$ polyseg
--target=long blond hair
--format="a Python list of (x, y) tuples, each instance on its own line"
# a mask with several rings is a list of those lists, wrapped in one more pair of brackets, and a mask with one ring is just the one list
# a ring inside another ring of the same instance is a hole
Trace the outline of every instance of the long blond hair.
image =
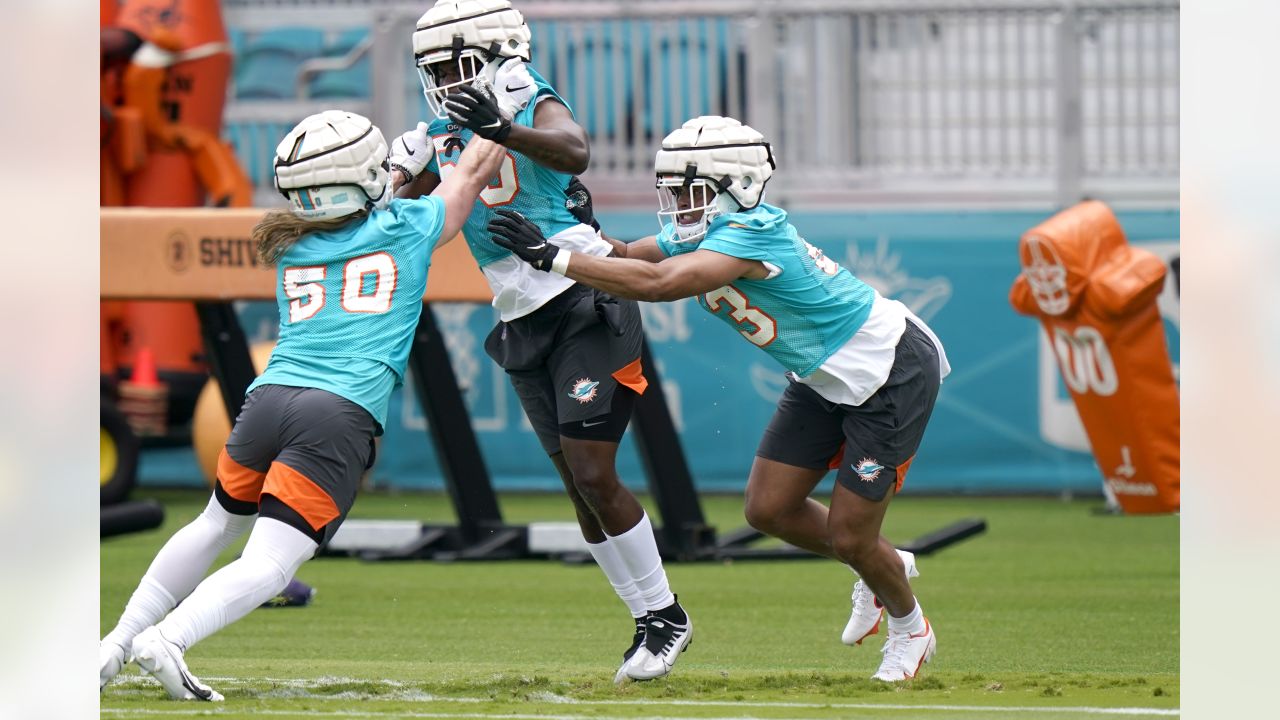
[(340, 229), (353, 222), (361, 222), (369, 215), (369, 211), (363, 209), (345, 217), (323, 220), (309, 220), (298, 217), (287, 209), (274, 209), (267, 212), (251, 231), (251, 239), (255, 246), (260, 261), (269, 266), (274, 266), (289, 248), (307, 233), (329, 231)]

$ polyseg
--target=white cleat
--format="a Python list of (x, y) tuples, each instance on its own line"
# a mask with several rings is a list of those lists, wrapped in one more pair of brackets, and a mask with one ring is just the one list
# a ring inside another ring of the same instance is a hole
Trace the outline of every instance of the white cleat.
[[(848, 645), (859, 645), (868, 637), (878, 633), (885, 609), (866, 583), (860, 579), (854, 585), (852, 595), (852, 610), (850, 618), (841, 634), (841, 641)], [(896, 550), (903, 561), (908, 580), (919, 576), (913, 553), (901, 550)]]
[(100, 666), (100, 692), (121, 670), (128, 661), (128, 654), (125, 649), (116, 643), (103, 640), (100, 644), (99, 654)]
[(137, 663), (143, 670), (157, 679), (173, 699), (182, 700), (198, 700), (214, 702), (222, 702), (224, 697), (191, 675), (183, 659), (182, 650), (175, 644), (167, 640), (156, 627), (152, 626), (143, 631), (134, 639), (134, 652)]
[(652, 613), (646, 618), (646, 630), (644, 642), (622, 669), (626, 676), (633, 680), (650, 680), (667, 675), (683, 652), (692, 641), (692, 622), (686, 613), (682, 624)]
[(615, 685), (623, 685), (630, 679), (627, 674), (627, 669), (630, 664), (630, 658), (627, 658), (619, 667), (614, 676), (613, 681)]
[(626, 671), (630, 661), (642, 646), (645, 640), (645, 634), (647, 623), (647, 617), (634, 618), (635, 624), (635, 630), (632, 642), (629, 648), (623, 653), (623, 661), (616, 672), (613, 681), (615, 685), (621, 685), (625, 683), (629, 680)]
[(919, 634), (901, 633), (890, 633), (882, 651), (883, 657), (880, 667), (871, 679), (894, 682), (915, 678), (923, 664), (931, 660), (936, 652), (936, 637), (929, 621), (925, 617), (925, 630)]

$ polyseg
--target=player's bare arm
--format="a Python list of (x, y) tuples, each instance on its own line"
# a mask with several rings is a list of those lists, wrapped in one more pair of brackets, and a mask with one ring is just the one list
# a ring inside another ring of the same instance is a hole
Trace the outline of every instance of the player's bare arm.
[[(471, 140), (463, 151), (456, 167), (443, 182), (437, 181), (430, 194), (440, 197), (444, 201), (445, 211), (445, 221), (437, 248), (446, 244), (458, 235), (476, 203), (477, 196), (497, 173), (506, 151), (501, 145), (478, 137)], [(434, 174), (427, 172), (423, 176), (435, 178)]]
[(506, 151), (500, 144), (475, 136), (462, 153), (456, 167), (447, 180), (442, 182), (439, 176), (427, 169), (434, 152), (426, 123), (420, 123), (417, 127), (404, 133), (391, 142), (388, 160), (396, 196), (402, 198), (414, 198), (430, 195), (441, 196), (445, 206), (445, 221), (437, 248), (443, 246), (456, 237), (472, 209), (478, 194), (496, 174)]
[(600, 236), (614, 247), (616, 257), (625, 258), (656, 263), (663, 261), (666, 257), (658, 246), (656, 240), (656, 236), (648, 236), (628, 243), (606, 235), (602, 231)]
[(475, 87), (463, 86), (446, 98), (442, 106), (453, 121), (482, 137), (490, 139), (526, 156), (545, 167), (558, 172), (577, 174), (585, 171), (589, 163), (589, 145), (586, 131), (574, 121), (568, 108), (554, 99), (548, 99), (538, 104), (535, 110), (533, 127), (527, 127), (513, 122), (501, 112), (495, 98)]
[(739, 278), (763, 279), (769, 273), (761, 262), (739, 258), (709, 250), (698, 250), (657, 262), (628, 257), (603, 258), (580, 253), (572, 253), (547, 242), (535, 225), (516, 212), (498, 210), (499, 216), (487, 226), (495, 243), (509, 249), (519, 257), (541, 270), (557, 272), (578, 281), (624, 298), (651, 301), (675, 300), (700, 294), (723, 286)]
[(396, 197), (412, 199), (432, 194), (442, 181), (434, 172), (426, 171), (411, 181), (400, 186), (396, 193)]
[(742, 259), (709, 250), (698, 250), (657, 262), (628, 258), (604, 258), (574, 252), (569, 259), (564, 274), (572, 279), (621, 297), (647, 301), (670, 301), (698, 295), (724, 286), (740, 278), (761, 279), (769, 273), (760, 261)]
[(575, 174), (585, 172), (589, 164), (590, 155), (588, 138), (584, 129), (575, 122), (568, 108), (554, 99), (541, 101), (536, 107), (533, 128), (516, 124), (512, 126), (511, 133), (503, 144), (507, 147), (523, 154), (543, 166), (559, 172)]

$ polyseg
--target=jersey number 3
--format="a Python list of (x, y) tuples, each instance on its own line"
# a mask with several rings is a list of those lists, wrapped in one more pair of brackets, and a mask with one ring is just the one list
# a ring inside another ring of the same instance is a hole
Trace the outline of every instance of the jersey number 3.
[[(347, 262), (344, 268), (341, 301), (343, 309), (352, 313), (386, 313), (390, 308), (397, 275), (397, 268), (391, 256), (383, 251), (355, 258)], [(289, 300), (289, 322), (298, 322), (315, 316), (326, 303), (326, 291), (322, 282), (326, 276), (326, 266), (288, 267), (283, 272), (283, 289)], [(373, 276), (372, 292), (365, 292), (365, 281), (368, 276)]]
[(758, 308), (751, 306), (748, 298), (732, 285), (727, 285), (702, 295), (703, 302), (712, 313), (719, 313), (722, 302), (729, 306), (729, 316), (740, 326), (739, 332), (752, 343), (760, 347), (765, 347), (777, 338), (777, 329), (775, 320)]

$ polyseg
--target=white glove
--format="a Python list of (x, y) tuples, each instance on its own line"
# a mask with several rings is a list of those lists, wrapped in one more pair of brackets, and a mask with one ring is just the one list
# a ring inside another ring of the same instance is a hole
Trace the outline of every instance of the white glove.
[(524, 63), (519, 57), (494, 59), (482, 68), (480, 76), (497, 102), (500, 111), (507, 120), (513, 119), (516, 114), (525, 108), (533, 98), (537, 90), (536, 84)]
[(405, 132), (392, 142), (389, 160), (391, 170), (399, 170), (405, 177), (405, 183), (411, 182), (423, 172), (434, 155), (434, 148), (428, 132), (429, 125), (420, 121), (415, 129)]

